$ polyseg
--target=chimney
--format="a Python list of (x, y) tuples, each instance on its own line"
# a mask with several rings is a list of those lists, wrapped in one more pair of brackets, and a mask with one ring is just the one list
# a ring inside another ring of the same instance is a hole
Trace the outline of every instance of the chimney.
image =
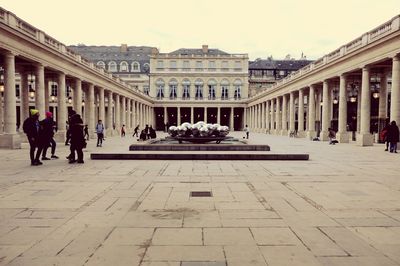
[(127, 44), (121, 44), (120, 48), (120, 52), (122, 53), (126, 53), (128, 50)]
[(152, 47), (151, 51), (151, 55), (157, 55), (159, 52), (157, 48), (156, 47)]
[(202, 52), (205, 54), (209, 53), (208, 52), (208, 45), (202, 45)]

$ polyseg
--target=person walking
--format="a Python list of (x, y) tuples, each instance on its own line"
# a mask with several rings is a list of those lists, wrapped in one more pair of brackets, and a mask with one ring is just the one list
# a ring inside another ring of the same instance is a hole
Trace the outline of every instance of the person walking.
[(246, 123), (244, 130), (246, 135), (246, 139), (249, 139), (249, 135), (250, 131), (248, 126)]
[(386, 146), (385, 151), (388, 151), (389, 149), (389, 142), (387, 138), (387, 135), (390, 125), (389, 121), (386, 121), (385, 127), (382, 130), (380, 134), (381, 141), (383, 141), (384, 142)]
[(149, 131), (149, 127), (146, 123), (144, 130), (145, 131), (146, 139), (149, 139), (150, 137)]
[[(71, 132), (71, 153), (69, 157), (69, 163), (84, 163), (83, 157), (83, 153), (82, 149), (84, 148), (86, 144), (84, 136), (83, 126), (83, 122), (81, 117), (79, 114), (75, 114), (71, 116), (70, 128)], [(77, 155), (77, 160), (75, 160), (75, 151)]]
[(102, 120), (98, 120), (98, 122), (96, 126), (97, 140), (97, 147), (102, 147), (102, 143), (104, 138), (104, 126), (102, 122)]
[(45, 113), (46, 118), (40, 122), (43, 134), (42, 133), (43, 145), (42, 160), (49, 160), (51, 159), (46, 156), (47, 152), (47, 148), (51, 147), (51, 158), (54, 159), (58, 159), (58, 156), (55, 155), (56, 145), (54, 138), (55, 123), (53, 119), (53, 115), (50, 111)]
[(84, 127), (84, 136), (85, 140), (89, 140), (89, 139), (88, 124), (87, 126), (87, 123)]
[[(24, 121), (23, 126), (23, 130), (27, 137), (28, 141), (30, 145), (30, 155), (31, 165), (35, 166), (44, 164), (39, 160), (42, 150), (42, 149), (39, 137), (40, 132), (39, 115), (39, 111), (35, 109), (31, 109), (30, 112), (30, 116)], [(37, 148), (36, 154), (35, 156), (35, 151)]]
[(125, 129), (125, 125), (122, 125), (121, 130), (121, 137), (125, 137), (125, 132), (126, 134)]
[(134, 130), (133, 137), (135, 137), (135, 134), (138, 138), (139, 136), (139, 132), (138, 134), (139, 129), (139, 125), (137, 125)]
[(328, 128), (328, 135), (329, 141), (329, 145), (335, 145), (335, 141), (334, 141), (336, 137), (336, 133), (332, 128)]
[(399, 129), (395, 121), (392, 121), (388, 129), (387, 135), (387, 139), (390, 144), (390, 153), (397, 153), (397, 144), (399, 141)]
[(66, 133), (66, 137), (65, 146), (68, 146), (70, 141), (70, 134), (69, 117), (67, 122), (66, 120), (66, 130), (67, 128)]

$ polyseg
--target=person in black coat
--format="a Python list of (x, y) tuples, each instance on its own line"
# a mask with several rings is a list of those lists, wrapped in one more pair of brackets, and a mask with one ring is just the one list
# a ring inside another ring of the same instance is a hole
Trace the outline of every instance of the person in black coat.
[(46, 157), (47, 150), (50, 146), (51, 148), (51, 158), (56, 159), (59, 157), (55, 155), (56, 145), (56, 143), (54, 139), (54, 131), (56, 127), (53, 118), (53, 114), (50, 112), (45, 112), (46, 118), (40, 122), (41, 128), (43, 132), (43, 138), (42, 138), (44, 142), (43, 145), (42, 160), (50, 160), (50, 158)]
[(387, 136), (387, 140), (390, 144), (390, 152), (393, 153), (397, 153), (397, 144), (399, 141), (399, 129), (395, 121), (392, 121), (388, 129)]
[[(83, 128), (84, 128), (83, 122), (80, 115), (78, 114), (74, 114), (73, 116), (72, 114), (70, 121), (71, 143), (71, 153), (69, 157), (69, 163), (84, 163), (83, 158), (83, 153), (82, 149), (86, 146), (86, 142), (84, 136), (84, 132)], [(77, 154), (77, 160), (75, 160), (75, 151)]]
[[(30, 117), (29, 117), (24, 121), (23, 126), (23, 130), (24, 132), (27, 136), (30, 146), (30, 155), (31, 165), (37, 166), (38, 165), (42, 165), (42, 161), (41, 163), (39, 159), (43, 148), (42, 144), (43, 142), (40, 135), (41, 134), (41, 130), (39, 122), (39, 111), (35, 109), (31, 109), (30, 112)], [(37, 148), (36, 157), (35, 155), (35, 151)]]

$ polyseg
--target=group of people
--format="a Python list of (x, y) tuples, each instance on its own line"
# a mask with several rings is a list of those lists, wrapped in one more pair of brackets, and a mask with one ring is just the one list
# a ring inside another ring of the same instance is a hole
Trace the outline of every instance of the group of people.
[(152, 139), (156, 138), (156, 132), (150, 124), (150, 126), (146, 124), (144, 129), (142, 130), (139, 136), (139, 125), (136, 126), (134, 130), (133, 136), (134, 138), (136, 136), (140, 138), (137, 140), (142, 140), (144, 141), (148, 139)]
[[(30, 109), (30, 116), (24, 121), (23, 126), (23, 130), (27, 137), (28, 141), (30, 145), (30, 155), (31, 165), (36, 166), (44, 164), (40, 160), (45, 160), (58, 159), (58, 156), (55, 155), (56, 147), (56, 143), (54, 139), (54, 134), (56, 130), (55, 123), (53, 119), (53, 115), (50, 111), (45, 113), (45, 119), (39, 120), (40, 116), (39, 111), (35, 109)], [(49, 147), (51, 147), (51, 156), (49, 159), (46, 155)]]
[(390, 123), (387, 123), (381, 133), (381, 139), (386, 143), (386, 147), (385, 151), (389, 151), (392, 153), (397, 153), (397, 144), (399, 141), (399, 128), (394, 120)]

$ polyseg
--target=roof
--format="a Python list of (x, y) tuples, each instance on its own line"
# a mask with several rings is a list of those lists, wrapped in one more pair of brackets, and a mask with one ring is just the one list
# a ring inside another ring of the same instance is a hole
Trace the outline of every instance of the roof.
[[(201, 49), (182, 48), (175, 51), (168, 53), (170, 55), (201, 55), (205, 54), (202, 49)], [(217, 49), (208, 49), (207, 55), (229, 55), (229, 53), (227, 53), (221, 50)]]
[(276, 69), (293, 70), (297, 70), (309, 64), (314, 61), (308, 60), (303, 60), (305, 59), (299, 60), (281, 60), (265, 59), (267, 60), (262, 59), (258, 59), (258, 60), (250, 62), (249, 64), (249, 68), (250, 70), (257, 69)]

